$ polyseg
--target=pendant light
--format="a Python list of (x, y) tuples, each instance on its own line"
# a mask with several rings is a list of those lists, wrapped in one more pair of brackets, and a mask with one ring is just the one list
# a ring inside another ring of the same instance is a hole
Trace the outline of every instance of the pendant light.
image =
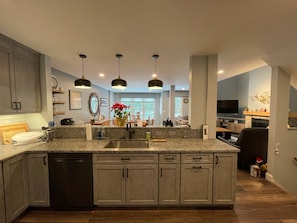
[(89, 80), (85, 79), (84, 74), (84, 60), (87, 56), (83, 54), (79, 54), (79, 57), (82, 58), (82, 78), (80, 79), (75, 80), (74, 84), (76, 88), (85, 89), (91, 89), (91, 82)]
[(120, 74), (120, 59), (124, 56), (121, 54), (116, 54), (116, 58), (118, 58), (119, 62), (119, 75), (117, 79), (112, 80), (111, 84), (112, 86), (112, 88), (117, 89), (123, 90), (127, 88), (127, 82), (125, 80), (121, 79)]
[(163, 87), (163, 82), (161, 80), (157, 79), (156, 68), (156, 61), (159, 57), (159, 55), (155, 54), (151, 57), (155, 60), (155, 73), (151, 76), (153, 76), (153, 79), (148, 82), (148, 85), (149, 89), (155, 90), (162, 89)]

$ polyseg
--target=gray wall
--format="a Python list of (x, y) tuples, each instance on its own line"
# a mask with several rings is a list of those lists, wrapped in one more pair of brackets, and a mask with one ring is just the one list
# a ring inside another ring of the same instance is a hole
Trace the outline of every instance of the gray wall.
[(297, 112), (297, 89), (292, 86), (290, 86), (290, 95), (289, 106), (290, 112)]

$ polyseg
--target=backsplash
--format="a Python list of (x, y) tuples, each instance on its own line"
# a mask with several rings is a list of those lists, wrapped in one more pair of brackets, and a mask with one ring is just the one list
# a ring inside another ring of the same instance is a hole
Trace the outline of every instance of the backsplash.
[[(201, 130), (199, 129), (184, 128), (166, 127), (145, 127), (147, 128), (139, 127), (133, 127), (134, 132), (132, 138), (146, 138), (146, 132), (150, 132), (152, 138), (201, 138)], [(62, 127), (58, 126), (53, 128), (55, 138), (71, 138), (86, 139), (86, 132), (85, 127), (70, 126)], [(129, 134), (126, 128), (112, 127), (104, 127), (105, 137), (112, 139), (128, 138)], [(99, 130), (103, 127), (97, 126), (92, 126), (92, 136), (93, 140), (97, 138)]]
[(0, 115), (0, 126), (10, 124), (23, 123), (27, 123), (28, 125), (30, 130), (35, 130), (39, 129), (40, 130), (42, 126), (47, 126), (48, 124), (44, 119), (40, 113), (30, 113), (26, 114), (20, 114), (4, 115)]

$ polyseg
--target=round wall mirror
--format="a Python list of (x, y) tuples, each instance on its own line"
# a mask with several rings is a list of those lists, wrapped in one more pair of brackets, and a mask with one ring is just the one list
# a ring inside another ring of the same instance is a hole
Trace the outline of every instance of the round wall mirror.
[(98, 114), (100, 113), (99, 104), (99, 98), (97, 94), (97, 93), (94, 92), (90, 94), (89, 99), (89, 110), (90, 114), (94, 117)]

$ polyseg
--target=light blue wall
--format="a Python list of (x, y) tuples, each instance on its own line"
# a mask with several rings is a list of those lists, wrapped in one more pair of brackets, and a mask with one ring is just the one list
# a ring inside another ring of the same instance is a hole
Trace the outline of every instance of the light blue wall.
[(268, 96), (270, 99), (271, 91), (271, 74), (272, 70), (270, 66), (266, 66), (259, 68), (249, 72), (249, 87), (248, 102), (248, 106), (249, 110), (253, 111), (257, 111), (265, 109), (270, 112), (270, 100), (267, 102), (265, 102), (264, 98)]
[[(239, 113), (237, 117), (243, 117), (243, 110), (248, 107), (248, 99), (249, 79), (249, 73), (243, 73), (245, 74), (238, 75), (234, 77), (223, 80), (218, 82), (218, 94), (217, 96), (218, 100), (239, 100)], [(227, 113), (226, 116), (228, 116)]]
[(270, 104), (265, 104), (261, 103), (257, 100), (254, 99), (256, 95), (261, 96), (265, 92), (269, 92), (270, 96), (271, 76), (271, 66), (265, 66), (260, 68), (259, 68), (246, 73), (241, 74), (218, 82), (218, 100), (226, 100), (235, 99), (239, 100), (239, 112), (238, 116), (243, 118), (243, 111), (247, 108), (254, 111), (264, 109), (270, 110)]
[[(88, 104), (90, 93), (95, 92), (98, 94), (99, 98), (107, 98), (109, 101), (109, 91), (95, 85), (92, 85), (92, 89), (78, 89), (74, 87), (74, 82), (76, 78), (68, 74), (53, 68), (51, 73), (56, 76), (60, 87), (64, 89), (64, 94), (58, 94), (56, 95), (59, 101), (63, 101), (66, 103), (63, 105), (55, 105), (57, 111), (64, 111), (66, 115), (58, 115), (54, 116), (54, 120), (58, 125), (61, 119), (66, 118), (72, 118), (78, 123), (89, 123), (91, 118), (89, 111)], [(78, 110), (69, 110), (69, 90), (81, 92), (82, 96), (82, 109)], [(100, 105), (100, 114), (104, 115), (107, 118), (109, 118), (109, 114), (110, 106), (102, 107)], [(98, 119), (98, 116), (95, 118)]]

